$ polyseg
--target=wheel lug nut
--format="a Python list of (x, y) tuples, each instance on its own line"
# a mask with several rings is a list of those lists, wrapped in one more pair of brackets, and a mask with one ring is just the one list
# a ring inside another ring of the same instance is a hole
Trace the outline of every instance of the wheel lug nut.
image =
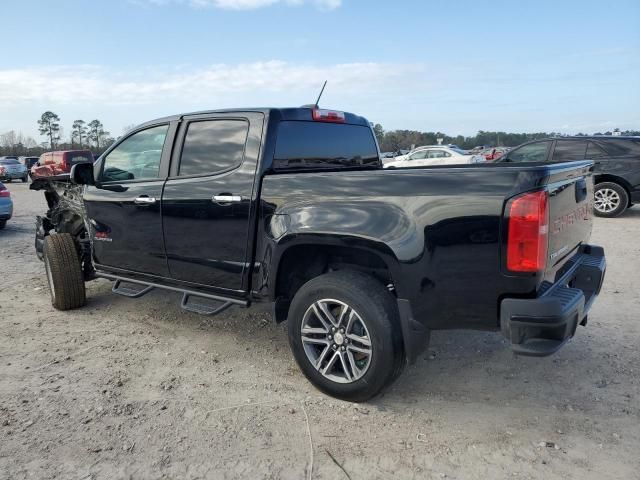
[(332, 335), (328, 335), (328, 339), (331, 340), (332, 340), (333, 336), (332, 338)]
[(332, 327), (331, 331), (334, 332), (336, 331), (336, 328), (334, 327)]
[(332, 346), (335, 351), (337, 349), (337, 345), (335, 344), (332, 345)]
[(344, 346), (342, 346), (341, 349), (342, 351), (346, 351), (346, 347)]

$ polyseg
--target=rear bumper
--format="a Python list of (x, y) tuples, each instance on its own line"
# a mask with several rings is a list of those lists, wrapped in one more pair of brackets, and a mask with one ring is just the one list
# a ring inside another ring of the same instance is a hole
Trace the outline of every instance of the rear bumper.
[(0, 220), (8, 220), (12, 217), (13, 211), (13, 205), (12, 201), (6, 202), (2, 200), (11, 200), (9, 199), (0, 199)]
[(534, 356), (545, 356), (554, 353), (566, 343), (574, 335), (578, 324), (586, 325), (588, 313), (601, 289), (606, 270), (604, 251), (601, 247), (587, 245), (582, 247), (579, 253), (572, 257), (558, 274), (555, 283), (545, 282), (538, 297), (533, 299), (525, 299), (507, 298), (502, 300), (500, 312), (501, 329), (516, 354)]

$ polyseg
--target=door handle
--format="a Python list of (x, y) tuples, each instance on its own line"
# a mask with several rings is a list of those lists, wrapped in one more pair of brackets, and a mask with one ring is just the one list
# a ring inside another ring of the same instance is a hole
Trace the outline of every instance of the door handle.
[(134, 203), (140, 205), (151, 205), (156, 203), (156, 199), (153, 197), (143, 196), (139, 196), (134, 199)]
[(242, 197), (240, 195), (222, 194), (220, 195), (215, 195), (212, 197), (212, 201), (218, 203), (237, 203), (242, 201)]

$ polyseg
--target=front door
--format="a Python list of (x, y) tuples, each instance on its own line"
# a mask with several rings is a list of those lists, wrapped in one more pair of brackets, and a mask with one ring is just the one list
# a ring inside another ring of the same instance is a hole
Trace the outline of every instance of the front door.
[(94, 262), (100, 266), (159, 276), (168, 276), (167, 263), (163, 244), (162, 219), (160, 210), (163, 185), (167, 177), (173, 133), (176, 128), (175, 124), (166, 123), (135, 130), (104, 156), (96, 166), (96, 185), (86, 187), (84, 199), (93, 245)]
[(174, 151), (169, 179), (166, 183), (162, 199), (162, 212), (166, 253), (171, 277), (177, 280), (237, 292), (247, 288), (242, 284), (248, 270), (250, 215), (253, 203), (254, 185), (263, 119), (262, 113), (203, 115), (186, 117), (181, 125), (176, 144), (182, 146)]

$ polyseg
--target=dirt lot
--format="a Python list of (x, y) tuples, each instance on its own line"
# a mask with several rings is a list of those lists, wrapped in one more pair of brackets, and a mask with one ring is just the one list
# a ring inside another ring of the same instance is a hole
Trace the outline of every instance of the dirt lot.
[(637, 313), (640, 308), (640, 208), (631, 209), (622, 219), (596, 219), (592, 242), (606, 246), (609, 267), (603, 292), (591, 315), (588, 328), (580, 328), (576, 339), (554, 356), (542, 359), (513, 357), (498, 334), (471, 332), (435, 332), (429, 351), (382, 396), (367, 404), (354, 405), (321, 395), (303, 378), (290, 355), (284, 326), (272, 324), (266, 312), (235, 309), (212, 319), (180, 311), (177, 294), (155, 292), (137, 301), (110, 294), (111, 283), (103, 280), (88, 283), (88, 306), (65, 314), (51, 308), (43, 267), (33, 252), (33, 215), (45, 210), (43, 197), (22, 184), (9, 184), (15, 203), (15, 217), (0, 234), (0, 479), (46, 478), (75, 479), (156, 478), (286, 478), (341, 479), (405, 478), (498, 479), (502, 478), (587, 479), (623, 479), (640, 478), (640, 330)]

